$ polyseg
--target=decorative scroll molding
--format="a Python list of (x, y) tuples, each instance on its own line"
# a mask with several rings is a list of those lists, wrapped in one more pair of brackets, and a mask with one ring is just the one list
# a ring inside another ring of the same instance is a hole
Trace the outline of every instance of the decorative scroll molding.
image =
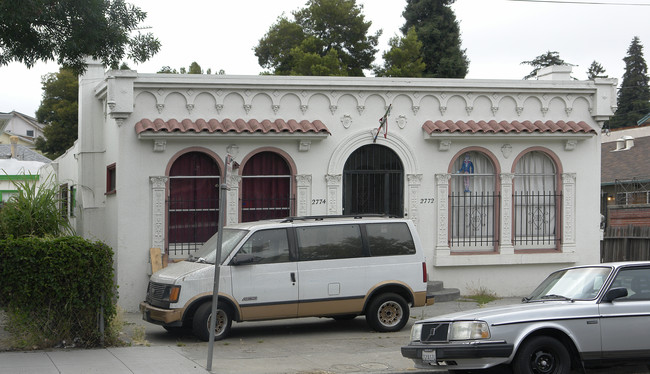
[(397, 124), (400, 129), (404, 129), (406, 127), (407, 123), (407, 119), (405, 115), (399, 115), (396, 120)]
[(503, 173), (500, 175), (501, 185), (501, 235), (500, 254), (514, 254), (514, 247), (512, 241), (512, 204), (513, 182), (514, 174), (510, 173)]
[(576, 173), (562, 173), (563, 193), (563, 206), (562, 204), (563, 214), (563, 251), (572, 251), (571, 248), (574, 248), (576, 244), (575, 231), (575, 210), (576, 188), (575, 184), (576, 182)]
[(166, 148), (166, 140), (154, 140), (153, 151), (156, 152), (164, 152)]
[(346, 114), (341, 117), (341, 123), (345, 129), (348, 129), (352, 124), (352, 119), (351, 115), (347, 114)]
[(576, 140), (567, 140), (565, 144), (565, 150), (568, 151), (572, 151), (576, 149), (578, 141)]
[(164, 252), (165, 244), (165, 232), (164, 228), (166, 212), (165, 211), (165, 190), (168, 177), (164, 176), (150, 176), (150, 182), (152, 190), (152, 218), (151, 216), (152, 227), (151, 248), (160, 248), (162, 253)]
[(436, 234), (436, 256), (443, 255), (450, 255), (450, 250), (448, 238), (449, 212), (448, 198), (449, 192), (449, 181), (452, 175), (447, 173), (445, 174), (435, 174), (436, 183), (437, 217), (438, 228)]
[(242, 179), (240, 175), (233, 174), (229, 174), (227, 181), (226, 179), (227, 190), (226, 194), (227, 198), (226, 205), (226, 225), (238, 223), (239, 221), (238, 217), (239, 213), (239, 187)]
[(447, 139), (443, 140), (440, 140), (439, 143), (439, 151), (449, 151), (450, 147), (451, 147), (452, 141)]
[(308, 140), (300, 140), (299, 143), (298, 150), (301, 152), (307, 152), (310, 150), (312, 142)]
[(333, 215), (340, 214), (341, 210), (339, 202), (340, 191), (342, 182), (342, 174), (336, 174), (334, 175), (330, 174), (325, 175), (327, 186), (327, 215)]
[(407, 174), (408, 186), (408, 218), (412, 220), (416, 227), (418, 225), (419, 217), (419, 211), (418, 209), (420, 204), (419, 197), (419, 191), (421, 186), (423, 175), (421, 174)]
[(311, 215), (311, 207), (312, 185), (312, 175), (302, 174), (296, 175), (297, 189), (297, 202), (296, 215), (301, 216), (307, 216)]
[(501, 147), (501, 151), (504, 157), (504, 158), (508, 159), (512, 152), (512, 146), (509, 144), (505, 144)]

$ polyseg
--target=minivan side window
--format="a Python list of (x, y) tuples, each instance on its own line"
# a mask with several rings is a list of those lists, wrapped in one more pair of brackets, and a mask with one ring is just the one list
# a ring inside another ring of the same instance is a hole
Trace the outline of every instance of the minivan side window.
[(254, 256), (254, 263), (258, 264), (281, 263), (290, 261), (288, 238), (286, 229), (276, 229), (274, 230), (262, 230), (254, 233), (239, 250), (238, 254), (249, 254)]
[(410, 255), (416, 254), (416, 250), (411, 233), (406, 223), (375, 223), (366, 225), (370, 255), (375, 256)]
[(363, 257), (363, 247), (359, 225), (354, 224), (350, 225), (340, 225), (300, 227), (296, 229), (300, 261), (326, 260), (359, 257)]

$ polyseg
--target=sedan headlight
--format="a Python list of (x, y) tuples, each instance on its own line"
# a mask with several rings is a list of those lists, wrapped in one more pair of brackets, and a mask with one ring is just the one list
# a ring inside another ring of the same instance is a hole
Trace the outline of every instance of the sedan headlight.
[(449, 340), (467, 340), (486, 339), (490, 338), (490, 334), (488, 324), (482, 321), (459, 321), (453, 323), (450, 330)]
[(411, 333), (411, 341), (421, 341), (422, 328), (422, 324), (415, 324), (412, 326)]

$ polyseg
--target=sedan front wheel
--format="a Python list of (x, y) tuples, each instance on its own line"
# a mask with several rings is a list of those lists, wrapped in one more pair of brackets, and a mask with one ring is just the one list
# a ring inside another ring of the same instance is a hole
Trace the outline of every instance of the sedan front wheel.
[(569, 374), (571, 367), (571, 362), (569, 353), (566, 347), (561, 342), (554, 338), (546, 336), (536, 336), (525, 342), (520, 348), (513, 362), (513, 372), (520, 374)]

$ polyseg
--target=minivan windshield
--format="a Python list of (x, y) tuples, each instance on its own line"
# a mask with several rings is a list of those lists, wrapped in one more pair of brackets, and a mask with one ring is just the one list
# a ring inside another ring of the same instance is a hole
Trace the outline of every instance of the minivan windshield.
[(522, 300), (525, 302), (555, 300), (571, 300), (580, 299), (585, 300), (594, 299), (600, 291), (611, 271), (610, 267), (598, 266), (600, 267), (586, 267), (576, 268), (558, 271), (550, 275), (527, 297)]
[[(245, 235), (249, 232), (245, 230), (223, 228), (222, 249), (220, 263), (222, 265), (224, 261), (236, 247)], [(188, 261), (206, 263), (215, 263), (218, 234), (215, 234), (194, 253), (189, 256)]]

